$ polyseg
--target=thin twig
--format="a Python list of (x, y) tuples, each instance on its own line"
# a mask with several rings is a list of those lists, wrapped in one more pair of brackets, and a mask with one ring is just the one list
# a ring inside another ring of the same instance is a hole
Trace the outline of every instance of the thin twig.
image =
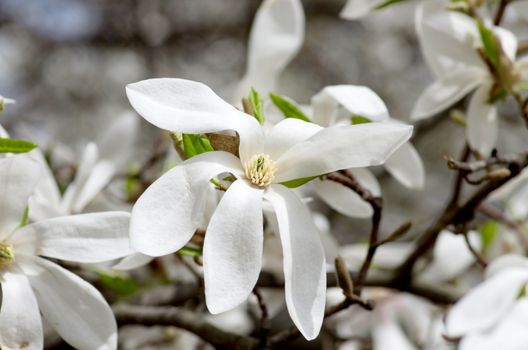
[(494, 19), (494, 25), (498, 26), (501, 22), (504, 15), (505, 10), (508, 4), (509, 4), (509, 0), (501, 0)]
[(467, 246), (470, 251), (475, 258), (477, 262), (482, 268), (486, 268), (488, 264), (487, 260), (476, 250), (475, 249), (469, 240), (469, 236), (467, 232), (463, 234)]
[(267, 306), (263, 297), (259, 289), (255, 287), (252, 292), (256, 296), (260, 310), (261, 314), (260, 321), (260, 344), (264, 346), (266, 344), (270, 329), (269, 318), (269, 314)]
[(176, 307), (139, 306), (135, 305), (120, 304), (113, 307), (113, 311), (117, 320), (120, 325), (135, 324), (150, 326), (155, 325), (168, 325), (184, 329), (193, 333), (217, 348), (224, 349), (233, 349), (248, 350), (258, 348), (259, 340), (253, 337), (236, 335), (222, 330), (211, 324), (203, 317), (193, 312)]
[(505, 225), (511, 229), (515, 232), (524, 248), (525, 251), (528, 251), (528, 240), (527, 233), (523, 227), (519, 224), (513, 221), (508, 218), (499, 210), (491, 205), (483, 203), (476, 209), (481, 213)]

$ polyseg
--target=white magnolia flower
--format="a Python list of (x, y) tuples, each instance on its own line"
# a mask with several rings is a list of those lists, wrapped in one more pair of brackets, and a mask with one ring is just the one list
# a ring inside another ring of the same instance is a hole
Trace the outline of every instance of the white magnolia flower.
[(79, 166), (75, 177), (62, 196), (61, 196), (57, 182), (41, 151), (37, 150), (31, 152), (31, 156), (42, 164), (43, 170), (42, 177), (38, 184), (30, 203), (32, 209), (30, 213), (31, 218), (36, 220), (74, 214), (82, 212), (94, 199), (112, 180), (116, 172), (125, 170), (136, 135), (139, 124), (137, 116), (131, 113), (124, 113), (111, 122), (98, 139), (97, 143), (91, 142), (86, 146), (79, 162)]
[[(488, 103), (495, 80), (487, 64), (477, 50), (483, 47), (476, 21), (467, 15), (447, 9), (447, 2), (443, 0), (429, 0), (420, 4), (416, 13), (416, 28), (423, 53), (428, 64), (435, 75), (436, 81), (426, 89), (415, 104), (411, 118), (417, 120), (427, 118), (444, 110), (474, 90), (468, 106), (466, 136), (471, 147), (483, 155), (487, 156), (495, 146), (498, 132), (497, 110), (494, 104)], [(499, 38), (505, 60), (509, 60), (512, 66), (506, 66), (501, 58), (500, 63), (505, 74), (510, 79), (509, 84), (515, 85), (520, 78), (525, 78), (528, 71), (527, 59), (516, 62), (517, 40), (511, 32), (499, 27), (491, 27), (492, 31)]]
[(222, 198), (208, 225), (203, 249), (206, 302), (211, 313), (219, 313), (233, 308), (246, 300), (256, 283), (261, 267), (263, 236), (262, 199), (269, 201), (275, 210), (279, 227), (283, 251), (286, 298), (288, 309), (294, 322), (307, 339), (314, 339), (319, 332), (323, 316), (326, 272), (323, 249), (308, 209), (295, 194), (281, 183), (292, 180), (320, 175), (340, 169), (380, 164), (400, 145), (410, 137), (412, 127), (377, 124), (323, 128), (314, 124), (293, 119), (283, 120), (267, 134), (254, 118), (239, 111), (221, 99), (208, 87), (200, 83), (178, 79), (155, 79), (127, 85), (127, 94), (132, 105), (146, 120), (163, 129), (193, 134), (235, 129), (240, 139), (239, 158), (227, 152), (217, 151), (200, 154), (173, 168), (150, 186), (138, 200), (133, 209), (131, 224), (131, 238), (133, 247), (144, 254), (159, 256), (171, 253), (183, 247), (193, 235), (199, 223), (204, 205), (204, 194), (211, 179), (222, 173), (232, 173), (236, 178)]
[(269, 92), (275, 91), (278, 78), (282, 71), (298, 52), (304, 40), (304, 29), (305, 21), (303, 9), (300, 0), (264, 0), (258, 10), (252, 26), (248, 45), (247, 66), (245, 75), (235, 90), (233, 100), (235, 104), (240, 103), (241, 98), (247, 96), (251, 86), (267, 97)]
[(384, 0), (348, 0), (345, 6), (340, 13), (340, 17), (349, 20), (355, 20), (360, 19), (367, 15), (371, 12), (375, 10), (381, 5), (388, 1)]
[(487, 279), (466, 295), (456, 304), (449, 313), (446, 320), (446, 327), (447, 335), (454, 338), (463, 337), (460, 343), (459, 350), (490, 350), (499, 349), (518, 350), (525, 349), (528, 342), (528, 334), (525, 328), (528, 321), (528, 300), (524, 291), (528, 284), (528, 260), (522, 256), (506, 255), (494, 261), (487, 269)]
[[(359, 116), (367, 118), (373, 122), (379, 122), (387, 124), (404, 124), (390, 117), (387, 108), (379, 96), (369, 88), (363, 86), (345, 85), (337, 85), (324, 87), (319, 93), (312, 97), (311, 104), (311, 120), (315, 123), (325, 127), (336, 125), (350, 125), (352, 116)], [(385, 169), (402, 184), (408, 188), (419, 189), (423, 188), (425, 180), (425, 170), (419, 154), (410, 142), (405, 142), (384, 163)], [(328, 204), (335, 210), (345, 215), (355, 217), (369, 217), (373, 214), (371, 206), (360, 198), (355, 192), (333, 181), (314, 180), (315, 192)], [(367, 169), (356, 168), (348, 170), (358, 181), (361, 185), (368, 189), (376, 196), (381, 196), (381, 190), (378, 182), (374, 175)]]
[[(398, 350), (413, 350), (426, 348), (426, 343), (430, 342), (430, 330), (438, 311), (431, 304), (420, 298), (408, 294), (395, 292), (377, 288), (366, 288), (366, 296), (376, 302), (376, 308), (370, 312), (355, 306), (333, 317), (329, 326), (335, 329), (337, 335), (341, 338), (353, 338), (343, 344), (339, 349), (361, 349), (361, 342), (356, 339), (372, 339), (372, 349), (377, 350), (393, 349)], [(342, 291), (336, 287), (329, 290), (328, 296), (333, 304), (343, 300)]]
[(129, 213), (111, 212), (69, 216), (46, 220), (24, 226), (20, 225), (30, 196), (40, 176), (40, 165), (23, 155), (0, 159), (0, 281), (2, 292), (0, 315), (0, 347), (8, 349), (22, 349), (39, 350), (43, 348), (43, 336), (41, 314), (66, 342), (79, 349), (117, 349), (117, 327), (112, 311), (100, 293), (92, 286), (77, 276), (43, 257), (86, 263), (100, 262), (121, 257), (130, 253), (128, 237)]

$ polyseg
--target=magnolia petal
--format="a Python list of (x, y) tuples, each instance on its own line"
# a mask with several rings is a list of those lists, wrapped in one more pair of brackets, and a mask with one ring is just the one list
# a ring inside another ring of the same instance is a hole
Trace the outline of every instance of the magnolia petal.
[(92, 142), (86, 146), (82, 156), (74, 179), (70, 185), (67, 188), (62, 198), (61, 207), (61, 212), (65, 215), (72, 214), (72, 209), (79, 197), (87, 180), (88, 180), (95, 166), (96, 166), (99, 155), (98, 146)]
[[(31, 209), (31, 216), (33, 217), (35, 210), (39, 210), (44, 211), (58, 208), (60, 204), (61, 196), (56, 180), (41, 150), (38, 148), (29, 153), (29, 156), (37, 161), (41, 165), (42, 171), (41, 176), (31, 200), (32, 203), (36, 202), (35, 205), (30, 205)], [(39, 219), (46, 218), (41, 216)]]
[(73, 213), (81, 213), (87, 205), (110, 183), (116, 171), (115, 163), (107, 160), (103, 160), (96, 163), (92, 169), (90, 175), (86, 178), (84, 183), (78, 188), (78, 194), (75, 200), (72, 204), (71, 211)]
[(284, 259), (285, 293), (288, 310), (293, 321), (305, 338), (309, 340), (314, 339), (319, 333), (322, 323), (324, 314), (326, 283), (326, 272), (324, 252), (317, 230), (314, 225), (308, 208), (304, 205), (294, 192), (281, 185), (271, 185), (265, 193), (265, 198), (270, 201), (275, 211), (279, 227)]
[[(471, 266), (475, 262), (474, 255), (469, 251), (463, 235), (457, 235), (444, 229), (439, 236), (434, 248), (434, 258), (432, 263), (422, 274), (425, 279), (435, 282), (442, 281), (440, 282), (449, 281), (458, 276)], [(470, 242), (477, 251), (480, 249), (480, 239), (478, 233), (471, 231), (468, 233)]]
[(130, 270), (135, 269), (148, 264), (154, 259), (153, 257), (139, 253), (134, 253), (124, 258), (118, 263), (111, 268), (119, 270)]
[(296, 144), (309, 138), (324, 128), (313, 123), (307, 122), (298, 119), (288, 118), (281, 121), (274, 126), (266, 136), (265, 145), (264, 149), (271, 159), (277, 159), (290, 148)]
[(510, 312), (503, 318), (498, 326), (489, 332), (483, 333), (470, 334), (462, 339), (460, 346), (460, 350), (474, 350), (472, 349), (487, 350), (505, 349), (512, 350), (525, 350), (528, 343), (528, 334), (526, 331), (526, 325), (528, 322), (528, 300), (524, 298), (517, 301)]
[(420, 156), (415, 148), (410, 142), (406, 142), (401, 146), (388, 158), (384, 164), (385, 169), (398, 181), (407, 188), (418, 189), (423, 189), (425, 182), (425, 171), (423, 163)]
[(501, 48), (509, 59), (513, 62), (515, 61), (517, 52), (518, 44), (517, 38), (516, 38), (515, 34), (508, 30), (504, 28), (498, 27), (493, 27), (493, 31), (498, 37), (501, 44)]
[(41, 172), (41, 166), (35, 161), (24, 155), (8, 157), (0, 160), (0, 241), (8, 237), (20, 224), (25, 210), (28, 204), (28, 200), (38, 182)]
[(101, 262), (123, 257), (133, 253), (131, 249), (128, 235), (129, 229), (130, 214), (125, 212), (103, 212), (53, 218), (28, 225), (16, 231), (12, 238), (15, 242), (18, 237), (25, 239), (33, 239), (38, 242), (38, 255), (64, 260), (86, 263)]
[(454, 11), (446, 11), (446, 3), (442, 0), (432, 0), (420, 4), (416, 13), (415, 20), (416, 28), (422, 51), (425, 58), (428, 64), (433, 71), (437, 79), (441, 79), (454, 71), (462, 71), (468, 68), (477, 68), (486, 73), (486, 66), (478, 54), (475, 48), (480, 45), (480, 37), (476, 26), (474, 22), (470, 17)]
[[(326, 203), (333, 209), (342, 214), (350, 217), (365, 218), (371, 217), (373, 213), (372, 207), (360, 197), (357, 193), (346, 187), (336, 182), (328, 180), (317, 180), (313, 181), (315, 191), (320, 197)], [(379, 184), (374, 175), (367, 169), (358, 168), (346, 170), (352, 174), (361, 185), (371, 191), (374, 196), (379, 196), (381, 192)]]
[(299, 0), (267, 0), (262, 3), (255, 16), (249, 39), (247, 63), (247, 72), (237, 88), (234, 98), (234, 103), (239, 103), (241, 98), (248, 95), (252, 87), (265, 96), (275, 89), (278, 77), (286, 66), (295, 56), (301, 47), (304, 40), (304, 33), (305, 19), (302, 5)]
[(64, 340), (75, 348), (82, 350), (109, 350), (117, 348), (117, 325), (111, 309), (99, 291), (81, 278), (54, 263), (38, 257), (26, 257), (23, 266), (36, 296), (42, 313), (44, 317)]
[(428, 87), (421, 95), (415, 104), (411, 113), (411, 120), (420, 120), (430, 117), (443, 111), (457, 102), (483, 82), (486, 76), (481, 69), (467, 68), (463, 70), (454, 72), (441, 78)]
[(410, 138), (412, 131), (412, 126), (395, 125), (382, 123), (369, 123), (356, 125), (336, 126), (325, 128), (308, 139), (293, 146), (276, 161), (277, 171), (275, 181), (280, 183), (285, 181), (324, 174), (343, 169), (363, 167), (382, 164), (397, 148)]
[(2, 296), (1, 300), (0, 325), (0, 344), (1, 348), (18, 349), (39, 350), (43, 349), (43, 336), (42, 323), (38, 304), (32, 289), (27, 278), (22, 273), (7, 271), (2, 274), (1, 287)]
[(231, 185), (222, 198), (215, 212), (212, 217), (206, 232), (203, 251), (205, 291), (207, 307), (211, 313), (216, 314), (230, 310), (234, 308), (246, 300), (256, 284), (262, 264), (263, 237), (262, 190), (253, 187), (244, 180), (237, 180)]
[(458, 337), (470, 332), (475, 332), (484, 330), (498, 322), (505, 316), (514, 304), (519, 294), (521, 287), (528, 282), (528, 270), (517, 268), (511, 268), (500, 272), (502, 273), (493, 276), (479, 285), (468, 293), (453, 307), (446, 320), (446, 327), (448, 335), (452, 337)]
[(100, 158), (112, 162), (116, 168), (120, 168), (126, 165), (126, 163), (130, 158), (133, 149), (134, 143), (138, 135), (140, 120), (136, 114), (132, 112), (126, 112), (121, 114), (114, 120), (109, 123), (108, 127), (103, 130), (101, 135), (97, 141), (100, 153)]
[(492, 84), (484, 84), (476, 90), (471, 98), (467, 112), (467, 120), (466, 135), (469, 145), (475, 150), (485, 157), (489, 156), (493, 148), (495, 147), (498, 134), (498, 125), (497, 110), (494, 104), (490, 104), (487, 102)]
[(417, 349), (406, 336), (402, 328), (397, 324), (396, 320), (388, 319), (389, 320), (378, 319), (373, 328), (373, 349), (387, 349), (410, 350), (415, 350)]
[[(415, 247), (414, 244), (399, 242), (394, 242), (390, 244), (380, 246), (377, 250), (373, 262), (373, 268), (395, 269), (402, 264), (413, 251)], [(360, 243), (356, 244), (346, 245), (341, 247), (340, 255), (345, 259), (350, 269), (359, 269), (366, 257), (368, 250), (368, 245)]]
[(240, 137), (240, 156), (244, 162), (253, 154), (258, 153), (262, 136), (262, 131), (256, 119), (241, 112), (220, 98), (207, 86), (201, 83), (189, 80), (164, 78), (162, 79), (150, 79), (127, 85), (126, 92), (131, 104), (138, 113), (149, 122), (162, 129), (184, 133), (196, 134), (229, 130), (236, 130)]
[[(378, 95), (368, 87), (351, 85), (337, 85), (333, 86), (328, 86), (324, 88), (316, 95), (312, 99), (312, 105), (314, 108), (314, 120), (324, 120), (326, 116), (318, 114), (329, 107), (323, 108), (319, 105), (328, 106), (333, 106), (333, 110), (337, 110), (339, 106), (343, 107), (346, 111), (347, 118), (356, 115), (368, 118), (372, 121), (381, 121), (389, 118), (389, 114), (386, 105)], [(331, 125), (330, 123), (325, 125)]]
[(9, 134), (7, 132), (3, 127), (4, 126), (0, 125), (0, 137), (3, 138), (9, 138)]
[(348, 0), (345, 6), (341, 11), (339, 15), (342, 18), (349, 20), (354, 20), (362, 18), (375, 9), (385, 1), (383, 0)]
[(171, 169), (152, 184), (137, 201), (133, 208), (130, 225), (130, 234), (132, 246), (139, 252), (153, 256), (162, 256), (173, 252), (184, 246), (190, 239), (200, 225), (206, 202), (207, 189), (210, 179), (223, 172), (231, 172), (238, 176), (242, 172), (240, 160), (230, 153), (218, 151), (198, 155)]
[(510, 268), (521, 268), (528, 269), (528, 259), (522, 255), (512, 254), (505, 254), (495, 259), (490, 262), (486, 269), (485, 274), (486, 279), (488, 279), (497, 274), (498, 274), (504, 270)]

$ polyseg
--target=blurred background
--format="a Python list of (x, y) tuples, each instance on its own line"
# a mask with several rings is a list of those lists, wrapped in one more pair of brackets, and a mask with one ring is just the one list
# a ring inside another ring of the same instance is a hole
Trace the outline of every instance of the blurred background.
[[(18, 100), (0, 116), (0, 121), (13, 135), (31, 140), (45, 148), (63, 144), (78, 151), (114, 118), (124, 111), (131, 111), (124, 89), (126, 84), (153, 77), (178, 77), (200, 81), (210, 86), (221, 96), (229, 100), (235, 86), (245, 71), (247, 41), (252, 21), (261, 0), (126, 0), (114, 1), (92, 0), (0, 0), (0, 94)], [(393, 117), (406, 121), (415, 100), (432, 79), (421, 55), (414, 30), (413, 19), (416, 2), (412, 1), (373, 13), (360, 21), (348, 21), (338, 18), (346, 0), (303, 0), (306, 16), (306, 34), (303, 48), (283, 73), (278, 92), (291, 97), (300, 103), (307, 103), (313, 95), (326, 85), (353, 84), (369, 86), (384, 99)], [(444, 155), (456, 156), (463, 144), (464, 130), (448, 118), (440, 116), (417, 126), (413, 141), (424, 159), (427, 173), (426, 188), (422, 191), (409, 191), (378, 169), (385, 199), (384, 234), (406, 218), (414, 221), (414, 234), (418, 233), (444, 203), (448, 194), (446, 190), (451, 174), (442, 159)], [(514, 108), (506, 104), (503, 108), (502, 135), (499, 148), (504, 153), (517, 150), (525, 137)], [(353, 230), (362, 233), (369, 220), (353, 220), (336, 215), (332, 219), (333, 230), (344, 243), (354, 239)], [(141, 136), (136, 150), (138, 162), (148, 156), (156, 139), (157, 129), (142, 121)]]

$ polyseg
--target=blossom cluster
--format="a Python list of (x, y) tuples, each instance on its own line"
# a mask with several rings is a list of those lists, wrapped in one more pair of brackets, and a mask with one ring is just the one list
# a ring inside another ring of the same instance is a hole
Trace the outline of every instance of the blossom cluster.
[[(202, 82), (178, 78), (152, 78), (128, 84), (124, 90), (132, 108), (113, 118), (76, 158), (73, 174), (65, 182), (51, 156), (55, 151), (12, 137), (0, 125), (0, 349), (43, 349), (47, 327), (53, 329), (65, 342), (78, 349), (118, 349), (117, 308), (122, 299), (112, 297), (107, 288), (122, 291), (114, 282), (120, 278), (137, 286), (136, 272), (176, 256), (176, 265), (189, 269), (203, 287), (203, 303), (212, 322), (223, 323), (221, 328), (253, 339), (252, 330), (222, 316), (231, 313), (246, 315), (242, 308), (259, 306), (263, 321), (286, 308), (296, 331), (307, 340), (315, 340), (323, 329), (339, 340), (339, 349), (360, 349), (367, 343), (374, 349), (526, 349), (527, 343), (528, 241), (528, 154), (525, 149), (510, 156), (500, 152), (499, 125), (502, 105), (510, 101), (519, 107), (520, 121), (528, 123), (528, 56), (516, 33), (501, 23), (512, 19), (505, 14), (517, 13), (521, 22), (528, 18), (528, 1), (500, 1), (499, 5), (473, 0), (422, 0), (415, 8), (416, 37), (435, 80), (418, 97), (407, 119), (420, 126), (451, 108), (469, 95), (466, 112), (451, 112), (452, 119), (465, 131), (463, 156), (458, 160), (446, 155), (448, 167), (456, 172), (453, 195), (440, 217), (422, 235), (406, 236), (411, 224), (404, 224), (391, 234), (379, 235), (383, 202), (379, 174), (389, 173), (403, 191), (426, 192), (426, 170), (419, 152), (410, 141), (416, 127), (392, 116), (382, 98), (367, 86), (348, 84), (324, 86), (304, 105), (278, 93), (281, 73), (302, 48), (306, 25), (301, 0), (264, 0), (256, 13), (249, 39), (246, 71), (228, 103)], [(328, 212), (371, 221), (370, 241), (341, 244), (332, 234), (331, 219), (316, 209), (323, 207)], [(160, 130), (166, 151), (152, 155), (142, 166), (133, 166), (142, 119)], [(354, 21), (379, 11), (391, 11), (394, 1), (349, 0), (340, 16)], [(269, 337), (261, 324), (262, 337), (254, 348), (271, 346), (282, 337)], [(279, 289), (258, 282), (268, 274)], [(1, 110), (16, 101), (0, 96)], [(472, 195), (461, 187), (480, 186)], [(195, 333), (216, 346), (206, 334)]]

